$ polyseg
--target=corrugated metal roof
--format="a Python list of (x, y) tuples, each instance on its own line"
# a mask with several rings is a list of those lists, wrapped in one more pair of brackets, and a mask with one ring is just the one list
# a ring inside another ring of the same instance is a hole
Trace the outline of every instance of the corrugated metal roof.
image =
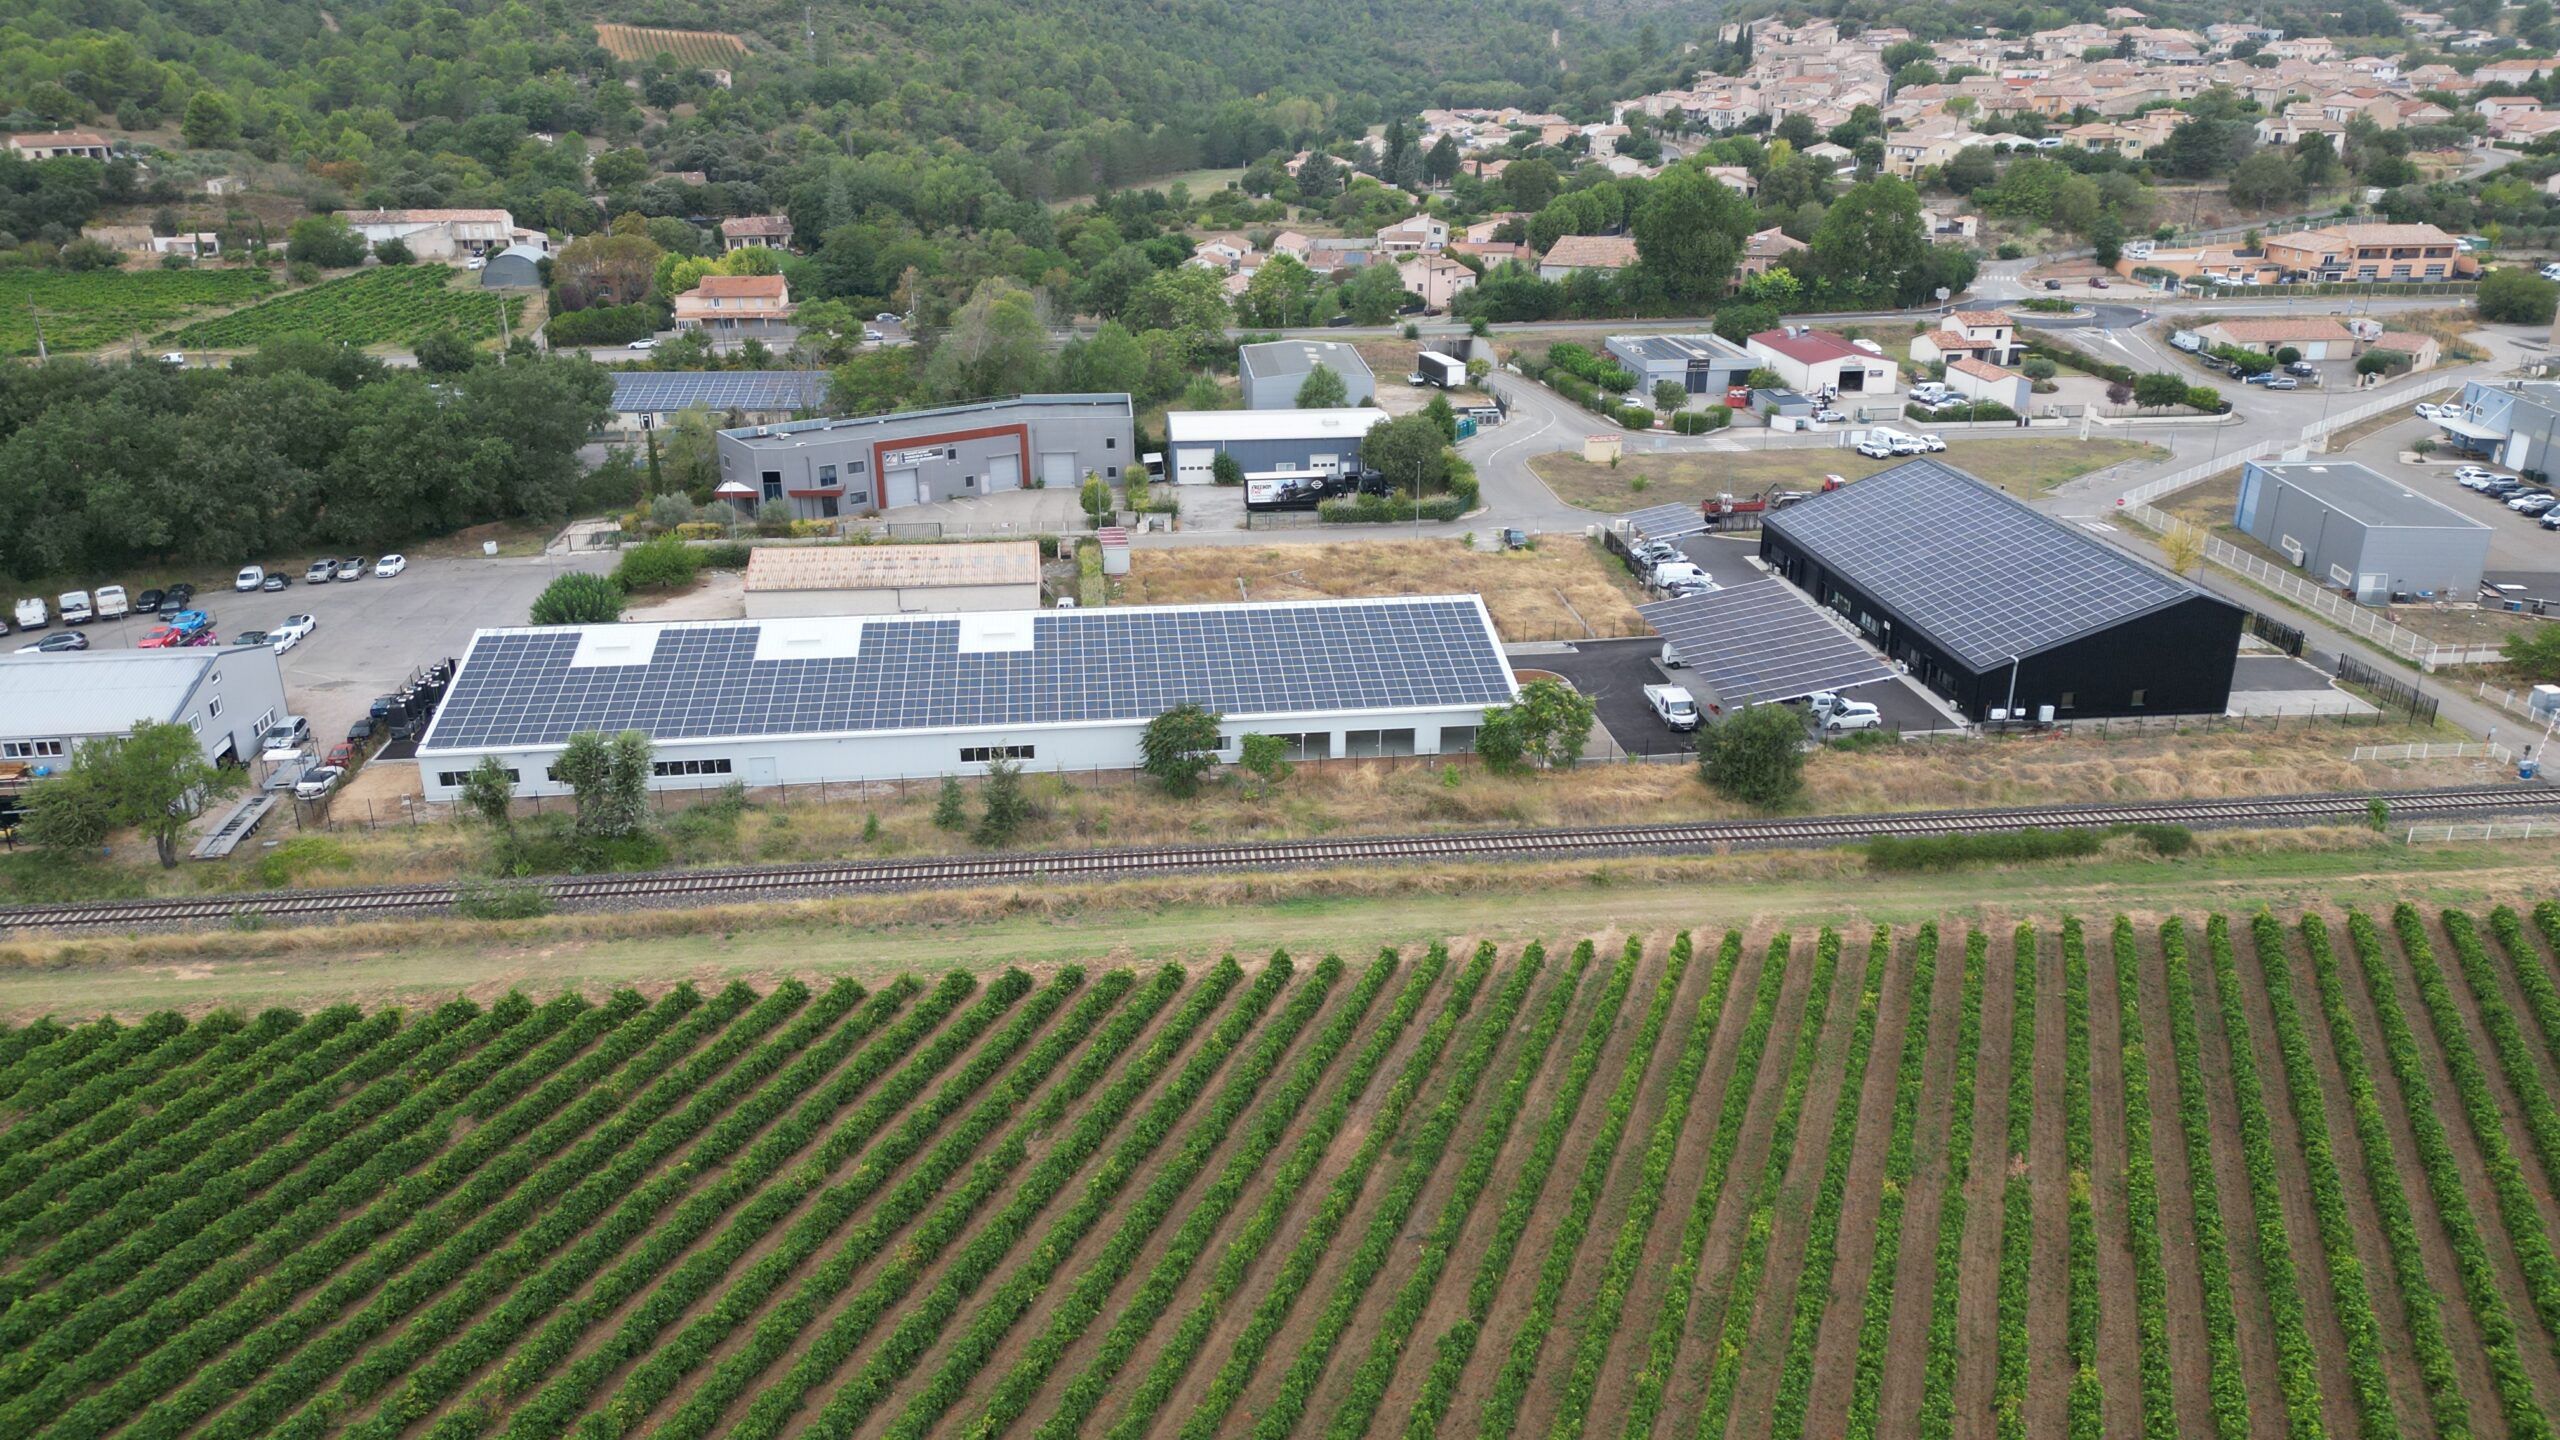
[(222, 658), (242, 651), (208, 648), (0, 655), (0, 737), (72, 737), (122, 733), (140, 720), (172, 721), (201, 677)]
[(1037, 584), (1040, 576), (1039, 546), (1033, 540), (932, 545), (758, 546), (751, 551), (744, 589), (754, 592)]
[(739, 410), (760, 412), (821, 409), (825, 404), (830, 378), (825, 371), (632, 371), (616, 373), (612, 408), (620, 413), (673, 412), (696, 406), (715, 411)]
[(1350, 407), (1300, 410), (1169, 412), (1165, 415), (1167, 444), (1230, 442), (1252, 440), (1356, 440), (1389, 418), (1382, 410)]

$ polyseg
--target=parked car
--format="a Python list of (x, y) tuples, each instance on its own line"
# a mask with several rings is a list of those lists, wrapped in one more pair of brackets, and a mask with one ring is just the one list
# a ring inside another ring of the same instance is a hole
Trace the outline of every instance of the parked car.
[(1659, 540), (1636, 541), (1630, 548), (1631, 554), (1648, 569), (1662, 564), (1685, 560), (1685, 553), (1671, 542)]
[(1666, 727), (1676, 732), (1695, 731), (1699, 722), (1699, 712), (1692, 696), (1685, 688), (1671, 685), (1650, 684), (1643, 687), (1644, 696), (1649, 706)]
[(404, 555), (395, 553), (381, 557), (374, 565), (373, 572), (376, 578), (390, 578), (398, 576), (405, 571), (407, 562)]
[(2439, 405), (2428, 402), (2421, 402), (2412, 407), (2416, 416), (2423, 419), (2436, 420), (2443, 418), (2449, 413), (2458, 413), (2456, 407)]
[(58, 600), (60, 618), (67, 625), (81, 625), (89, 622), (94, 614), (91, 598), (87, 591), (75, 590), (59, 595)]
[(476, 272), (484, 269), (486, 262), (485, 257), (473, 256), (465, 264), (466, 271)]
[(2492, 485), (2516, 478), (2491, 471), (2475, 469), (2473, 473), (2466, 475), (2458, 475), (2458, 483), (2464, 488), (2476, 491), (2483, 491)]
[(2537, 516), (2549, 510), (2556, 503), (2560, 503), (2560, 497), (2547, 490), (2538, 490), (2521, 493), (2510, 498), (2506, 503), (2511, 510), (2530, 516)]
[(2501, 479), (2480, 487), (2482, 493), (2492, 498), (2503, 501), (2528, 488), (2524, 481), (2510, 477)]
[(1863, 456), (1880, 459), (1891, 458), (1899, 453), (1890, 442), (1876, 438), (1872, 432), (1859, 440), (1854, 448), (1857, 453)]
[(1832, 692), (1817, 692), (1809, 697), (1808, 707), (1817, 729), (1832, 733), (1879, 728), (1883, 724), (1880, 712), (1872, 703), (1848, 698)]
[(2467, 465), (2459, 467), (2453, 474), (2453, 478), (2458, 482), (2481, 481), (2497, 478), (2497, 473), (2480, 466)]
[(1667, 588), (1676, 584), (1712, 584), (1711, 574), (1692, 562), (1680, 560), (1663, 562), (1654, 566), (1648, 578), (1656, 588)]
[(1846, 418), (1844, 414), (1835, 408), (1826, 406), (1815, 409), (1811, 418), (1817, 423), (1842, 423)]
[(317, 800), (325, 797), (345, 775), (344, 767), (322, 766), (306, 773), (292, 785), (296, 800)]
[(654, 338), (644, 338), (627, 343), (626, 349), (634, 351), (648, 351), (656, 349), (659, 342)]
[(2092, 289), (2103, 290), (2110, 288), (2109, 282), (2102, 276), (2092, 276), (2088, 283)]
[(2318, 366), (2308, 361), (2297, 360), (2289, 363), (2284, 367), (2288, 374), (2300, 377), (2312, 377), (2319, 373)]
[(2043, 281), (2043, 287), (2050, 291), (2057, 291), (2063, 288), (2061, 280), (2054, 278), (2048, 278)]
[(249, 630), (236, 633), (232, 640), (232, 644), (242, 646), (265, 644), (273, 645), (273, 638), (271, 632), (260, 630)]
[(267, 572), (259, 565), (250, 565), (239, 570), (235, 577), (234, 586), (235, 592), (250, 593), (258, 591), (263, 585)]
[(1940, 436), (1924, 432), (1916, 437), (1925, 453), (1940, 453), (1945, 451), (1947, 447), (1946, 443)]
[(352, 742), (336, 745), (329, 750), (324, 762), (325, 767), (343, 770), (354, 764), (357, 746)]
[(371, 714), (358, 719), (350, 725), (347, 734), (348, 744), (363, 744), (369, 741), (377, 729), (377, 721)]
[(157, 588), (147, 588), (132, 600), (133, 613), (142, 614), (155, 614), (165, 597), (164, 591)]
[(2272, 375), (2264, 381), (2270, 390), (2278, 390), (2291, 391), (2299, 388), (2299, 381), (2291, 375)]
[(182, 582), (169, 586), (158, 609), (158, 613), (166, 615), (189, 609), (196, 594), (195, 586)]
[(21, 631), (43, 629), (49, 622), (49, 611), (45, 601), (39, 597), (29, 597), (18, 601), (14, 609), (14, 620)]
[(265, 593), (281, 593), (293, 583), (293, 578), (282, 570), (267, 574), (260, 588)]
[(47, 636), (33, 644), (20, 647), (18, 653), (55, 653), (84, 651), (90, 648), (90, 642), (85, 634), (67, 631)]
[(137, 648), (180, 648), (188, 642), (188, 633), (173, 626), (154, 627), (137, 641)]
[(277, 644), (277, 653), (284, 653), (316, 630), (316, 618), (308, 613), (291, 615), (269, 632)]
[(354, 581), (363, 578), (370, 568), (370, 561), (362, 556), (345, 559), (339, 564), (334, 579), (340, 582)]
[(2560, 507), (2545, 512), (2538, 518), (2542, 529), (2560, 531)]
[(116, 585), (99, 586), (94, 593), (96, 619), (111, 620), (124, 618), (130, 611), (131, 607), (123, 587)]
[(335, 576), (339, 563), (335, 558), (324, 558), (314, 562), (307, 568), (304, 578), (306, 584), (321, 584), (330, 582)]
[(261, 738), (261, 749), (291, 749), (306, 743), (311, 735), (307, 718), (297, 715), (286, 715), (272, 724)]

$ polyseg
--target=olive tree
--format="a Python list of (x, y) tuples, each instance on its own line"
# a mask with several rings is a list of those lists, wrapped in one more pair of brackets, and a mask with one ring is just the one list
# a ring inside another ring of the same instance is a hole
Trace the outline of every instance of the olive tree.
[(240, 783), (241, 772), (216, 766), (206, 759), (196, 734), (181, 724), (142, 721), (125, 736), (95, 739), (79, 745), (63, 773), (39, 782), (29, 797), (28, 837), (51, 848), (78, 849), (100, 844), (115, 830), (131, 827), (152, 841), (163, 868), (176, 867), (178, 842), (213, 801)]
[(1142, 769), (1178, 798), (1194, 794), (1203, 776), (1218, 763), (1218, 752), (1222, 745), (1221, 716), (1193, 702), (1184, 702), (1158, 715), (1146, 725), (1141, 737)]
[(647, 796), (654, 748), (647, 734), (628, 729), (609, 737), (592, 731), (572, 735), (554, 765), (558, 777), (574, 790), (575, 828), (580, 836), (593, 839), (621, 839), (645, 833), (650, 823)]
[(1569, 768), (1580, 760), (1596, 713), (1596, 701), (1560, 681), (1540, 679), (1522, 687), (1515, 705), (1487, 707), (1479, 725), (1475, 747), (1479, 756), (1492, 770), (1513, 772), (1541, 765), (1551, 768)]
[(610, 623), (621, 619), (626, 597), (621, 587), (606, 576), (585, 572), (571, 572), (557, 577), (544, 588), (531, 607), (530, 623), (537, 626)]
[(513, 783), (504, 762), (497, 755), (485, 756), (465, 777), (459, 797), (464, 808), (495, 828), (506, 831), (512, 828)]
[(1720, 794), (1767, 810), (1787, 804), (1800, 792), (1805, 735), (1803, 722), (1794, 711), (1779, 705), (1748, 706), (1699, 731), (1697, 748), (1703, 780)]

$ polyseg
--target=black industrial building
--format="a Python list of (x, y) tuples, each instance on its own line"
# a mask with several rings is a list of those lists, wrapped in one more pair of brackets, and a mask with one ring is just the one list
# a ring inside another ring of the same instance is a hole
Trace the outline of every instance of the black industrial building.
[(1916, 459), (1766, 517), (1760, 555), (1780, 574), (1855, 624), (1913, 675), (1977, 721), (2002, 708), (2032, 719), (2049, 706), (2058, 720), (2130, 715), (2220, 713), (2226, 710), (2244, 615), (2242, 609), (2040, 513), (1959, 469)]

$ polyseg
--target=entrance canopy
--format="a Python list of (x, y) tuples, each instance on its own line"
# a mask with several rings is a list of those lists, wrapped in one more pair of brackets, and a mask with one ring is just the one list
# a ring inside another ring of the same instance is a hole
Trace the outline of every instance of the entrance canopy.
[(1684, 665), (1696, 672), (1727, 708), (1801, 698), (1819, 691), (1837, 691), (1892, 679), (1899, 672), (1844, 625), (1789, 584), (1771, 577), (1693, 597), (1668, 600), (1638, 607)]
[(2443, 417), (2435, 421), (2441, 428), (2453, 435), (2480, 445), (2493, 445), (2504, 440), (2507, 432), (2460, 417)]

